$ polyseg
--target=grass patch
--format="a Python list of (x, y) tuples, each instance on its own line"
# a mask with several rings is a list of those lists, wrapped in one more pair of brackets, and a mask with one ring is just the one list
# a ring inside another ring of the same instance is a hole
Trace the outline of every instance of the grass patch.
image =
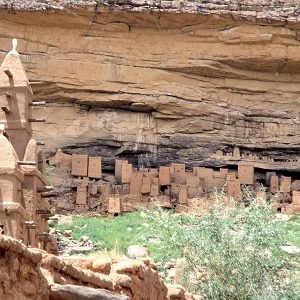
[(59, 230), (72, 229), (72, 237), (78, 241), (82, 235), (87, 235), (92, 241), (103, 244), (103, 251), (107, 253), (111, 251), (118, 255), (124, 254), (129, 245), (137, 244), (147, 246), (155, 262), (161, 262), (162, 266), (171, 259), (184, 258), (186, 262), (183, 283), (190, 291), (206, 295), (206, 299), (245, 299), (265, 300), (300, 299), (299, 295), (300, 291), (296, 281), (300, 278), (292, 274), (299, 274), (299, 255), (290, 255), (282, 252), (279, 246), (289, 243), (300, 247), (300, 216), (293, 216), (289, 221), (275, 221), (275, 216), (268, 207), (262, 208), (252, 205), (247, 208), (243, 207), (227, 210), (216, 208), (201, 218), (192, 216), (175, 214), (171, 211), (164, 211), (160, 210), (129, 213), (115, 218), (103, 217), (76, 217), (71, 225), (58, 225)]
[(300, 247), (300, 215), (293, 215), (290, 219), (289, 221), (285, 221), (277, 222), (276, 226), (278, 229), (281, 235), (284, 235), (287, 242), (292, 244), (298, 247)]
[[(156, 228), (156, 220), (149, 220), (147, 212), (133, 212), (112, 218), (103, 216), (95, 217), (74, 216), (72, 224), (57, 225), (56, 228), (62, 231), (72, 229), (72, 237), (76, 240), (80, 240), (81, 236), (87, 236), (95, 243), (103, 245), (102, 251), (104, 254), (110, 251), (117, 252), (121, 255), (125, 254), (128, 247), (135, 244), (144, 245), (149, 249), (151, 257), (157, 262), (162, 262), (163, 264), (173, 258), (177, 258), (181, 257), (181, 252), (179, 248), (174, 247), (170, 248), (168, 243), (168, 239), (162, 238), (158, 239), (157, 234), (150, 230), (150, 227)], [(163, 216), (172, 216), (175, 224), (166, 226), (163, 234), (167, 236), (175, 229), (173, 228), (181, 225), (179, 224), (185, 224), (184, 219), (185, 220), (192, 224), (192, 220), (197, 218), (181, 215), (174, 215), (173, 211), (163, 212)], [(155, 217), (160, 215), (159, 211), (153, 211)]]
[(138, 236), (142, 228), (143, 219), (139, 212), (129, 213), (125, 215), (112, 218), (108, 217), (87, 217), (75, 216), (73, 223), (69, 225), (70, 224), (57, 225), (57, 229), (62, 230), (72, 229), (72, 236), (75, 240), (79, 240), (81, 236), (88, 236), (91, 241), (99, 243), (103, 245), (103, 250), (113, 250), (117, 245), (121, 254), (124, 254), (129, 246), (140, 242)]
[[(56, 228), (62, 231), (72, 229), (72, 236), (75, 240), (79, 240), (81, 236), (86, 235), (94, 242), (100, 242), (103, 246), (103, 250), (113, 250), (117, 246), (121, 254), (125, 254), (126, 250), (130, 245), (137, 244), (144, 244), (149, 248), (151, 255), (156, 261), (167, 261), (171, 258), (176, 258), (181, 256), (181, 251), (177, 248), (169, 247), (168, 236), (173, 236), (173, 240), (177, 240), (174, 234), (174, 229), (182, 231), (187, 228), (194, 228), (206, 220), (197, 217), (173, 214), (173, 212), (163, 212), (163, 217), (172, 218), (173, 222), (164, 225), (159, 223), (166, 221), (161, 218), (161, 212), (153, 211), (154, 216), (159, 216), (159, 221), (154, 218), (149, 219), (149, 213), (139, 212), (129, 213), (112, 218), (103, 216), (95, 217), (89, 217), (75, 216), (72, 224), (57, 225)], [(294, 215), (289, 221), (278, 221), (273, 224), (278, 231), (278, 235), (283, 237), (283, 242), (288, 242), (300, 248), (300, 215)], [(158, 235), (154, 232), (153, 228), (157, 228), (157, 226), (165, 228), (161, 232), (164, 236), (158, 239)], [(163, 247), (167, 247), (167, 251), (161, 252)]]

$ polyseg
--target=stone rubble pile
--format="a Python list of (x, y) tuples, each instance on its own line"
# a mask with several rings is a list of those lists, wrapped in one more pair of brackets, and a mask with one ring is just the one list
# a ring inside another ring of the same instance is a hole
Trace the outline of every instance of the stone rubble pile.
[(51, 233), (56, 237), (58, 250), (59, 255), (67, 255), (82, 254), (86, 254), (90, 252), (94, 252), (101, 249), (101, 245), (97, 244), (95, 244), (86, 236), (82, 236), (79, 242), (73, 239), (71, 235), (72, 231), (73, 230), (67, 230), (63, 231), (57, 230), (51, 230)]
[[(73, 239), (72, 234), (73, 231), (71, 229), (65, 230), (60, 230), (54, 227), (50, 227), (49, 233), (55, 237), (57, 241), (57, 249), (59, 255), (68, 256), (75, 254), (79, 254), (83, 255), (90, 252), (94, 252), (101, 249), (102, 245), (98, 243), (94, 243), (90, 240), (88, 236), (82, 236), (79, 241)], [(50, 218), (49, 223), (52, 226), (59, 224), (71, 224), (73, 219), (71, 215), (63, 216), (65, 215), (59, 215), (57, 214)], [(88, 226), (83, 224), (82, 229), (84, 229)]]

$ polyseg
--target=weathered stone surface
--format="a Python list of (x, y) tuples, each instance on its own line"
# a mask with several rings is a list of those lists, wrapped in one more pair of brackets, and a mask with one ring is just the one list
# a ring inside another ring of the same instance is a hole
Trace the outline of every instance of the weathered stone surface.
[(68, 224), (72, 224), (73, 220), (73, 219), (72, 215), (66, 215), (68, 216), (64, 216), (60, 217), (59, 221), (58, 222), (59, 225)]
[(1, 267), (0, 282), (0, 299), (10, 300), (21, 299), (46, 300), (49, 299), (49, 290), (47, 281), (43, 276), (39, 266), (42, 257), (40, 253), (34, 253), (28, 250), (27, 247), (16, 240), (7, 236), (0, 235), (0, 263)]
[(105, 290), (91, 288), (73, 285), (68, 285), (70, 284), (64, 285), (54, 284), (51, 286), (50, 299), (51, 300), (71, 300), (75, 299), (88, 300), (125, 300), (130, 298), (123, 296), (112, 293)]
[(69, 263), (76, 267), (86, 270), (90, 270), (97, 273), (107, 274), (108, 275), (110, 273), (111, 269), (111, 260), (103, 258), (94, 257), (78, 256), (72, 255), (74, 256), (68, 256), (64, 257), (64, 261)]
[[(134, 0), (130, 1), (118, 0), (112, 1), (108, 0), (104, 0), (100, 2), (103, 6), (110, 6), (110, 9), (120, 10), (124, 9), (134, 12), (148, 11), (155, 12), (190, 13), (225, 15), (231, 15), (234, 19), (259, 20), (270, 20), (294, 22), (299, 21), (299, 4), (297, 0), (287, 0), (283, 1), (273, 0), (258, 0), (254, 1), (244, 0), (224, 0), (226, 1), (212, 0), (205, 1), (197, 0), (176, 1), (168, 0), (163, 1), (145, 0)], [(0, 7), (8, 9), (11, 11), (57, 11), (72, 8), (78, 8), (90, 10), (101, 10), (101, 6), (97, 0), (62, 0), (50, 1), (44, 0), (36, 1), (26, 0), (28, 1), (14, 0), (11, 4), (4, 0), (0, 0)]]
[[(0, 235), (0, 263), (1, 267), (0, 282), (0, 299), (10, 300), (21, 299), (45, 300), (102, 299), (162, 300), (178, 298), (167, 298), (168, 288), (159, 276), (156, 266), (150, 257), (136, 260), (130, 259), (126, 259), (110, 263), (98, 257), (92, 258), (81, 257), (76, 256), (72, 257), (58, 257), (48, 253), (40, 249), (28, 248), (23, 244), (12, 238), (4, 235)], [(180, 299), (184, 300), (195, 299), (180, 286)], [(171, 290), (170, 294), (174, 294)]]
[(155, 266), (153, 266), (153, 262), (148, 258), (144, 258), (146, 259), (134, 260), (128, 259), (117, 263), (113, 266), (112, 271), (112, 275), (115, 279), (116, 284), (124, 291), (124, 293), (134, 300), (145, 300), (152, 299), (163, 300), (167, 299), (168, 289), (159, 276)]
[[(295, 159), (300, 152), (299, 125), (300, 60), (299, 47), (299, 34), (300, 26), (298, 1), (238, 1), (164, 1), (160, 3), (152, 1), (117, 1), (110, 5), (96, 5), (96, 1), (16, 1), (10, 6), (1, 1), (0, 23), (1, 29), (0, 50), (9, 50), (11, 37), (17, 37), (19, 42), (18, 48), (30, 79), (42, 83), (32, 86), (36, 99), (49, 101), (47, 108), (34, 108), (34, 115), (38, 118), (47, 118), (46, 124), (34, 124), (35, 139), (46, 141), (46, 150), (50, 153), (60, 146), (67, 153), (83, 153), (102, 156), (104, 167), (112, 169), (114, 156), (129, 158), (134, 165), (146, 166), (167, 164), (173, 161), (185, 162), (187, 167), (198, 162), (204, 165), (220, 166), (226, 163), (211, 156), (219, 149), (229, 153), (237, 146), (254, 154), (268, 156), (278, 159)], [(26, 10), (39, 10), (34, 15), (34, 19)], [(54, 11), (46, 14), (42, 10)]]

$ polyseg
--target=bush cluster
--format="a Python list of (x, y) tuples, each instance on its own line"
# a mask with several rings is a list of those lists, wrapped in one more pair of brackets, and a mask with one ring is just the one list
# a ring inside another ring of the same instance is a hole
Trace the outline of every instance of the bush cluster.
[(159, 209), (155, 212), (151, 211), (145, 212), (146, 219), (149, 224), (147, 231), (143, 231), (141, 238), (146, 241), (154, 238), (163, 242), (158, 244), (156, 253), (160, 253), (160, 257), (155, 260), (167, 261), (168, 257), (174, 257), (174, 252), (177, 257), (182, 257), (184, 262), (184, 275), (181, 283), (192, 292), (201, 294), (207, 299), (228, 299), (235, 300), (251, 299), (260, 300), (299, 299), (289, 273), (288, 261), (280, 250), (280, 246), (284, 244), (284, 237), (278, 230), (274, 223), (274, 215), (271, 209), (267, 204), (263, 207), (257, 206), (256, 201), (248, 201), (249, 205), (246, 207), (242, 205), (240, 207), (228, 206), (224, 208), (222, 201), (223, 197), (219, 194), (215, 207), (200, 218), (196, 217), (172, 214)]

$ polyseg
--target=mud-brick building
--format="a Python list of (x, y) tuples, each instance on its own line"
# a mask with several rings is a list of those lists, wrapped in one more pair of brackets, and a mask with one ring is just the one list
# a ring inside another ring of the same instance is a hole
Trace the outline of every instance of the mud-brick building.
[(48, 250), (55, 250), (55, 242), (52, 237), (48, 234), (48, 218), (51, 215), (47, 198), (49, 194), (45, 176), (45, 161), (43, 151), (39, 149), (39, 144), (32, 138), (32, 130), (31, 123), (44, 120), (37, 120), (32, 118), (32, 106), (43, 104), (32, 101), (33, 96), (31, 88), (20, 58), (16, 48), (17, 41), (13, 40), (13, 49), (6, 56), (0, 68), (0, 183), (0, 225), (1, 233), (11, 236), (24, 242), (27, 246), (38, 247)]

